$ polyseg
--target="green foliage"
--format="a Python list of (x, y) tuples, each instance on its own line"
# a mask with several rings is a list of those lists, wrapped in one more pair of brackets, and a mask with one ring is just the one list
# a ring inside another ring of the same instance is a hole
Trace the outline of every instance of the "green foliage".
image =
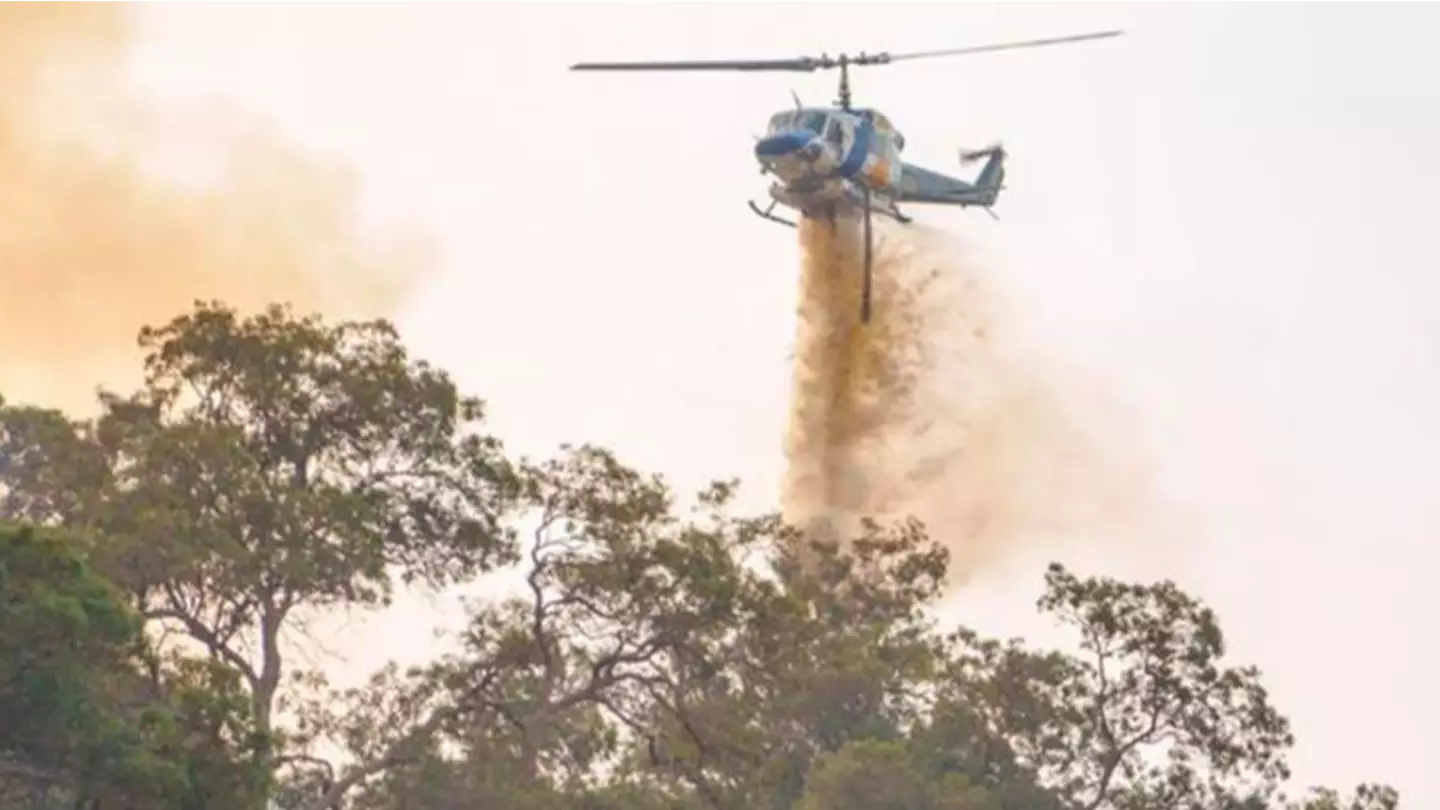
[(795, 806), (796, 810), (846, 810), (857, 807), (872, 808), (876, 810), (997, 810), (1001, 806), (996, 798), (983, 788), (973, 786), (965, 776), (954, 773), (938, 772), (925, 767), (926, 754), (912, 744), (896, 741), (859, 740), (848, 744), (837, 752), (821, 756), (808, 773), (805, 794)]
[[(183, 810), (247, 806), (233, 801), (263, 785), (266, 775), (245, 761), (244, 746), (252, 743), (243, 694), (237, 690), (233, 674), (210, 663), (180, 660), (169, 677), (164, 677), (141, 632), (141, 618), (125, 604), (118, 589), (90, 569), (75, 538), (63, 532), (0, 523), (0, 718), (0, 769), (8, 793), (18, 788), (34, 797), (57, 793), (109, 805)], [(6, 806), (20, 805), (12, 796)]]
[[(0, 516), (74, 532), (12, 531), (1, 571), (0, 706), (18, 725), (0, 727), (1, 760), (65, 774), (65, 786), (120, 808), (350, 810), (892, 810), (1395, 810), (1399, 798), (1389, 787), (1361, 785), (1349, 799), (1325, 788), (1286, 798), (1291, 729), (1252, 667), (1230, 663), (1217, 616), (1172, 583), (1131, 584), (1050, 566), (1038, 607), (1074, 633), (1074, 651), (1042, 650), (934, 623), (949, 557), (918, 523), (865, 524), (842, 544), (815, 542), (773, 515), (734, 515), (734, 482), (716, 482), (683, 507), (662, 478), (637, 472), (598, 446), (565, 447), (551, 460), (512, 459), (478, 428), (484, 410), (438, 370), (409, 356), (388, 322), (327, 324), (277, 307), (246, 318), (213, 303), (142, 333), (146, 383), (130, 396), (104, 395), (102, 416), (90, 422), (0, 402)], [(296, 621), (329, 609), (385, 605), (398, 586), (460, 584), (507, 565), (516, 591), (488, 590), (446, 656), (409, 670), (387, 665), (359, 688), (333, 691), (320, 676), (290, 668), (280, 642), (304, 646)], [(199, 660), (143, 642), (140, 621), (149, 631), (180, 630), (209, 655)]]
[(140, 624), (105, 580), (92, 574), (70, 544), (53, 532), (0, 524), (0, 717), (0, 750), (23, 761), (55, 763), (81, 771), (124, 769), (130, 751), (106, 703), (104, 681), (95, 677), (95, 669), (122, 668), (139, 648)]
[(1288, 802), (1285, 810), (1396, 810), (1399, 805), (1399, 797), (1397, 792), (1389, 786), (1370, 784), (1360, 784), (1349, 799), (1342, 798), (1338, 791), (1328, 788), (1315, 788), (1308, 792), (1307, 796), (1298, 802)]
[[(1282, 754), (1294, 743), (1287, 720), (1271, 705), (1256, 668), (1224, 666), (1224, 638), (1212, 611), (1168, 582), (1146, 585), (1121, 583), (1107, 578), (1080, 579), (1058, 564), (1051, 564), (1039, 607), (1076, 632), (1080, 656), (1033, 652), (1014, 642), (1003, 644), (962, 630), (951, 637), (950, 669), (937, 713), (963, 737), (976, 727), (993, 729), (1005, 745), (990, 745), (983, 755), (999, 773), (1011, 773), (1020, 763), (1070, 805), (1087, 808), (1228, 807), (1269, 800), (1289, 773)], [(941, 726), (931, 731), (956, 737)]]
[(269, 741), (285, 672), (283, 646), (298, 618), (330, 607), (385, 605), (400, 582), (441, 586), (466, 579), (513, 557), (512, 537), (501, 522), (518, 486), (497, 441), (473, 431), (484, 410), (478, 400), (461, 396), (446, 374), (410, 357), (385, 321), (329, 325), (276, 306), (245, 319), (224, 305), (198, 303), (193, 311), (139, 335), (146, 356), (144, 385), (130, 396), (102, 395), (103, 413), (93, 421), (73, 422), (55, 413), (23, 408), (0, 408), (0, 452), (9, 460), (0, 474), (6, 516), (86, 528), (106, 540), (92, 550), (97, 567), (130, 594), (146, 619), (180, 632), (243, 678), (255, 724)]

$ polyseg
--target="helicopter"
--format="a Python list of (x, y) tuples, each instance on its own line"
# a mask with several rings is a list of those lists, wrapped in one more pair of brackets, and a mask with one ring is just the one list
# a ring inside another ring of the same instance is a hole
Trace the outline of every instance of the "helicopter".
[(765, 136), (757, 137), (753, 149), (762, 174), (776, 178), (769, 189), (770, 202), (766, 209), (749, 200), (750, 209), (766, 220), (794, 228), (798, 224), (773, 213), (778, 204), (797, 211), (802, 217), (828, 220), (834, 228), (838, 214), (863, 213), (864, 269), (860, 321), (869, 323), (872, 309), (873, 213), (879, 213), (906, 225), (913, 220), (899, 209), (901, 203), (977, 206), (996, 219), (992, 209), (1004, 185), (1006, 152), (1001, 143), (958, 153), (962, 165), (984, 160), (974, 180), (968, 181), (903, 161), (904, 136), (879, 109), (852, 107), (849, 69), (918, 59), (1035, 47), (1113, 37), (1124, 32), (1113, 30), (1059, 37), (897, 54), (887, 53), (749, 60), (622, 62), (583, 62), (572, 65), (571, 71), (775, 71), (808, 72), (839, 68), (838, 96), (834, 107), (805, 106), (793, 92), (794, 108), (771, 115)]

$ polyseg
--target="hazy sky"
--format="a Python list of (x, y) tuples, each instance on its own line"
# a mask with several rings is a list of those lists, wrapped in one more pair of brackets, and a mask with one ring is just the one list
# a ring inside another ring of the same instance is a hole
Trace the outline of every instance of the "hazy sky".
[[(166, 98), (224, 95), (269, 118), (298, 141), (356, 162), (371, 215), (428, 229), (445, 249), (444, 269), (400, 319), (409, 342), (492, 402), (496, 426), (512, 445), (542, 453), (558, 441), (597, 440), (687, 486), (709, 477), (741, 475), (756, 505), (769, 506), (781, 471), (797, 266), (794, 233), (760, 222), (743, 205), (765, 191), (750, 155), (751, 138), (794, 89), (808, 102), (833, 98), (834, 75), (585, 75), (565, 71), (576, 60), (802, 55), (845, 50), (915, 50), (1122, 26), (1126, 38), (1059, 48), (888, 66), (855, 74), (857, 100), (881, 106), (907, 136), (907, 159), (943, 170), (956, 170), (956, 149), (1003, 138), (1013, 157), (998, 224), (979, 214), (914, 211), (973, 245), (1015, 304), (1020, 328), (1125, 404), (1190, 540), (1154, 537), (1154, 552), (1119, 561), (1072, 549), (1065, 559), (1082, 570), (1171, 575), (1219, 608), (1237, 659), (1260, 664), (1279, 704), (1296, 721), (1299, 778), (1345, 785), (1365, 777), (1393, 781), (1415, 808), (1440, 803), (1440, 777), (1423, 754), (1430, 727), (1440, 724), (1423, 604), (1440, 504), (1423, 482), (1440, 449), (1429, 415), (1439, 412), (1436, 250), (1427, 238), (1440, 167), (1432, 77), (1440, 74), (1433, 38), (1440, 12), (1434, 5), (740, 4), (671, 3), (662, 5), (170, 5), (149, 7), (134, 80)], [(990, 632), (1030, 632), (1044, 555), (1022, 555), (962, 598), (958, 613)]]

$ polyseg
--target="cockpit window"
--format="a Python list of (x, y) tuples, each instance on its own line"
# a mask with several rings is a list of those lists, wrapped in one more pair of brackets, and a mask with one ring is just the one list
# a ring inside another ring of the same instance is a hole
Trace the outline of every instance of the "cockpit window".
[(843, 141), (843, 129), (838, 119), (831, 118), (826, 128), (824, 136), (826, 141), (838, 147), (842, 145)]
[(831, 137), (826, 127), (832, 118), (825, 113), (817, 111), (802, 112), (798, 111), (775, 113), (769, 120), (769, 131), (776, 132), (797, 129), (806, 130), (815, 134)]
[(769, 124), (769, 128), (771, 132), (778, 132), (789, 128), (794, 117), (794, 113), (789, 111), (775, 114), (771, 118)]

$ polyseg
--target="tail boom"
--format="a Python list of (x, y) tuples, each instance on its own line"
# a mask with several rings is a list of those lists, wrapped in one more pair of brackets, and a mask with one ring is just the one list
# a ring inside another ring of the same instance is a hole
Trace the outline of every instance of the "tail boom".
[(912, 164), (904, 164), (898, 201), (966, 206), (973, 205), (988, 208), (994, 204), (1003, 185), (1005, 151), (998, 143), (984, 149), (960, 152), (961, 163), (970, 163), (983, 158), (985, 162), (975, 180), (969, 182)]

